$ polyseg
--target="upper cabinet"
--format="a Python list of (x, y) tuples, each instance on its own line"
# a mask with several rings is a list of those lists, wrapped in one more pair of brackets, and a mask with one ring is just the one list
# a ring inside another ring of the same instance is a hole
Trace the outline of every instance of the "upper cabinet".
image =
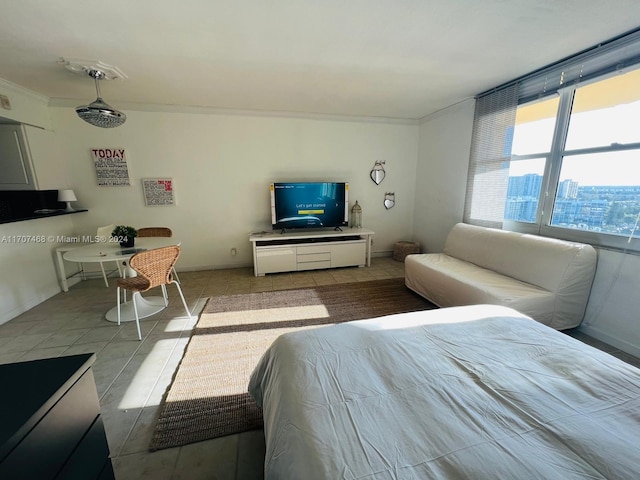
[(0, 190), (38, 190), (38, 183), (35, 174), (27, 140), (25, 129), (24, 125), (4, 124), (0, 126)]

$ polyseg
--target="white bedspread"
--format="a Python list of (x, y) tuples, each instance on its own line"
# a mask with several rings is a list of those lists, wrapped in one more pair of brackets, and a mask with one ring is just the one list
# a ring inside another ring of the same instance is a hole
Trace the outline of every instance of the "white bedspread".
[(249, 391), (264, 410), (266, 444), (265, 477), (269, 479), (556, 479), (587, 478), (626, 479), (640, 478), (640, 370), (503, 306), (461, 307), (403, 314), (290, 333), (277, 338), (251, 376)]

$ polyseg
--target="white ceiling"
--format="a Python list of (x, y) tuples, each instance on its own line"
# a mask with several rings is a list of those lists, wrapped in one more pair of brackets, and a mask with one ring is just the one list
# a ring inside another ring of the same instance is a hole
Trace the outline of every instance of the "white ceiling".
[(92, 102), (96, 96), (92, 79), (67, 71), (59, 62), (60, 57), (90, 59), (116, 66), (129, 77), (100, 83), (104, 100), (116, 108), (144, 104), (171, 106), (418, 119), (505, 82), (640, 26), (640, 0), (363, 0), (19, 0), (5, 2), (0, 15), (0, 78), (49, 97), (52, 105), (77, 105)]

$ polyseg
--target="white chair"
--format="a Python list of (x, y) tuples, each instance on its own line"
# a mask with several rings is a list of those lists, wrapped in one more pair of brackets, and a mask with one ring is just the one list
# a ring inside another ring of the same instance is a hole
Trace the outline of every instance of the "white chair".
[[(112, 224), (97, 228), (96, 242), (108, 242), (112, 235), (111, 234), (116, 225)], [(100, 267), (103, 278), (106, 286), (109, 287), (107, 276), (112, 273), (116, 271), (115, 269), (108, 272), (108, 274), (105, 270), (104, 265), (105, 262), (115, 262), (119, 275), (122, 276), (122, 272), (120, 264), (118, 261), (108, 260), (104, 262), (99, 262)], [(83, 280), (85, 279), (85, 275), (84, 268), (83, 264), (80, 264), (81, 272)]]

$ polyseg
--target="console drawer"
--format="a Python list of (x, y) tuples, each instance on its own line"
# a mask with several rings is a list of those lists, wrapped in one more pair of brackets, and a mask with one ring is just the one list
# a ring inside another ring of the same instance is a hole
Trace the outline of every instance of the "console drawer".
[(297, 271), (309, 270), (322, 269), (331, 268), (331, 261), (317, 261), (315, 262), (299, 262), (297, 266)]
[(319, 262), (323, 261), (330, 262), (331, 260), (331, 253), (327, 252), (323, 253), (318, 253), (302, 254), (298, 253), (297, 258), (297, 263), (314, 262)]
[(330, 245), (307, 245), (305, 246), (298, 246), (297, 251), (298, 255), (304, 254), (325, 253), (330, 253), (331, 249)]

